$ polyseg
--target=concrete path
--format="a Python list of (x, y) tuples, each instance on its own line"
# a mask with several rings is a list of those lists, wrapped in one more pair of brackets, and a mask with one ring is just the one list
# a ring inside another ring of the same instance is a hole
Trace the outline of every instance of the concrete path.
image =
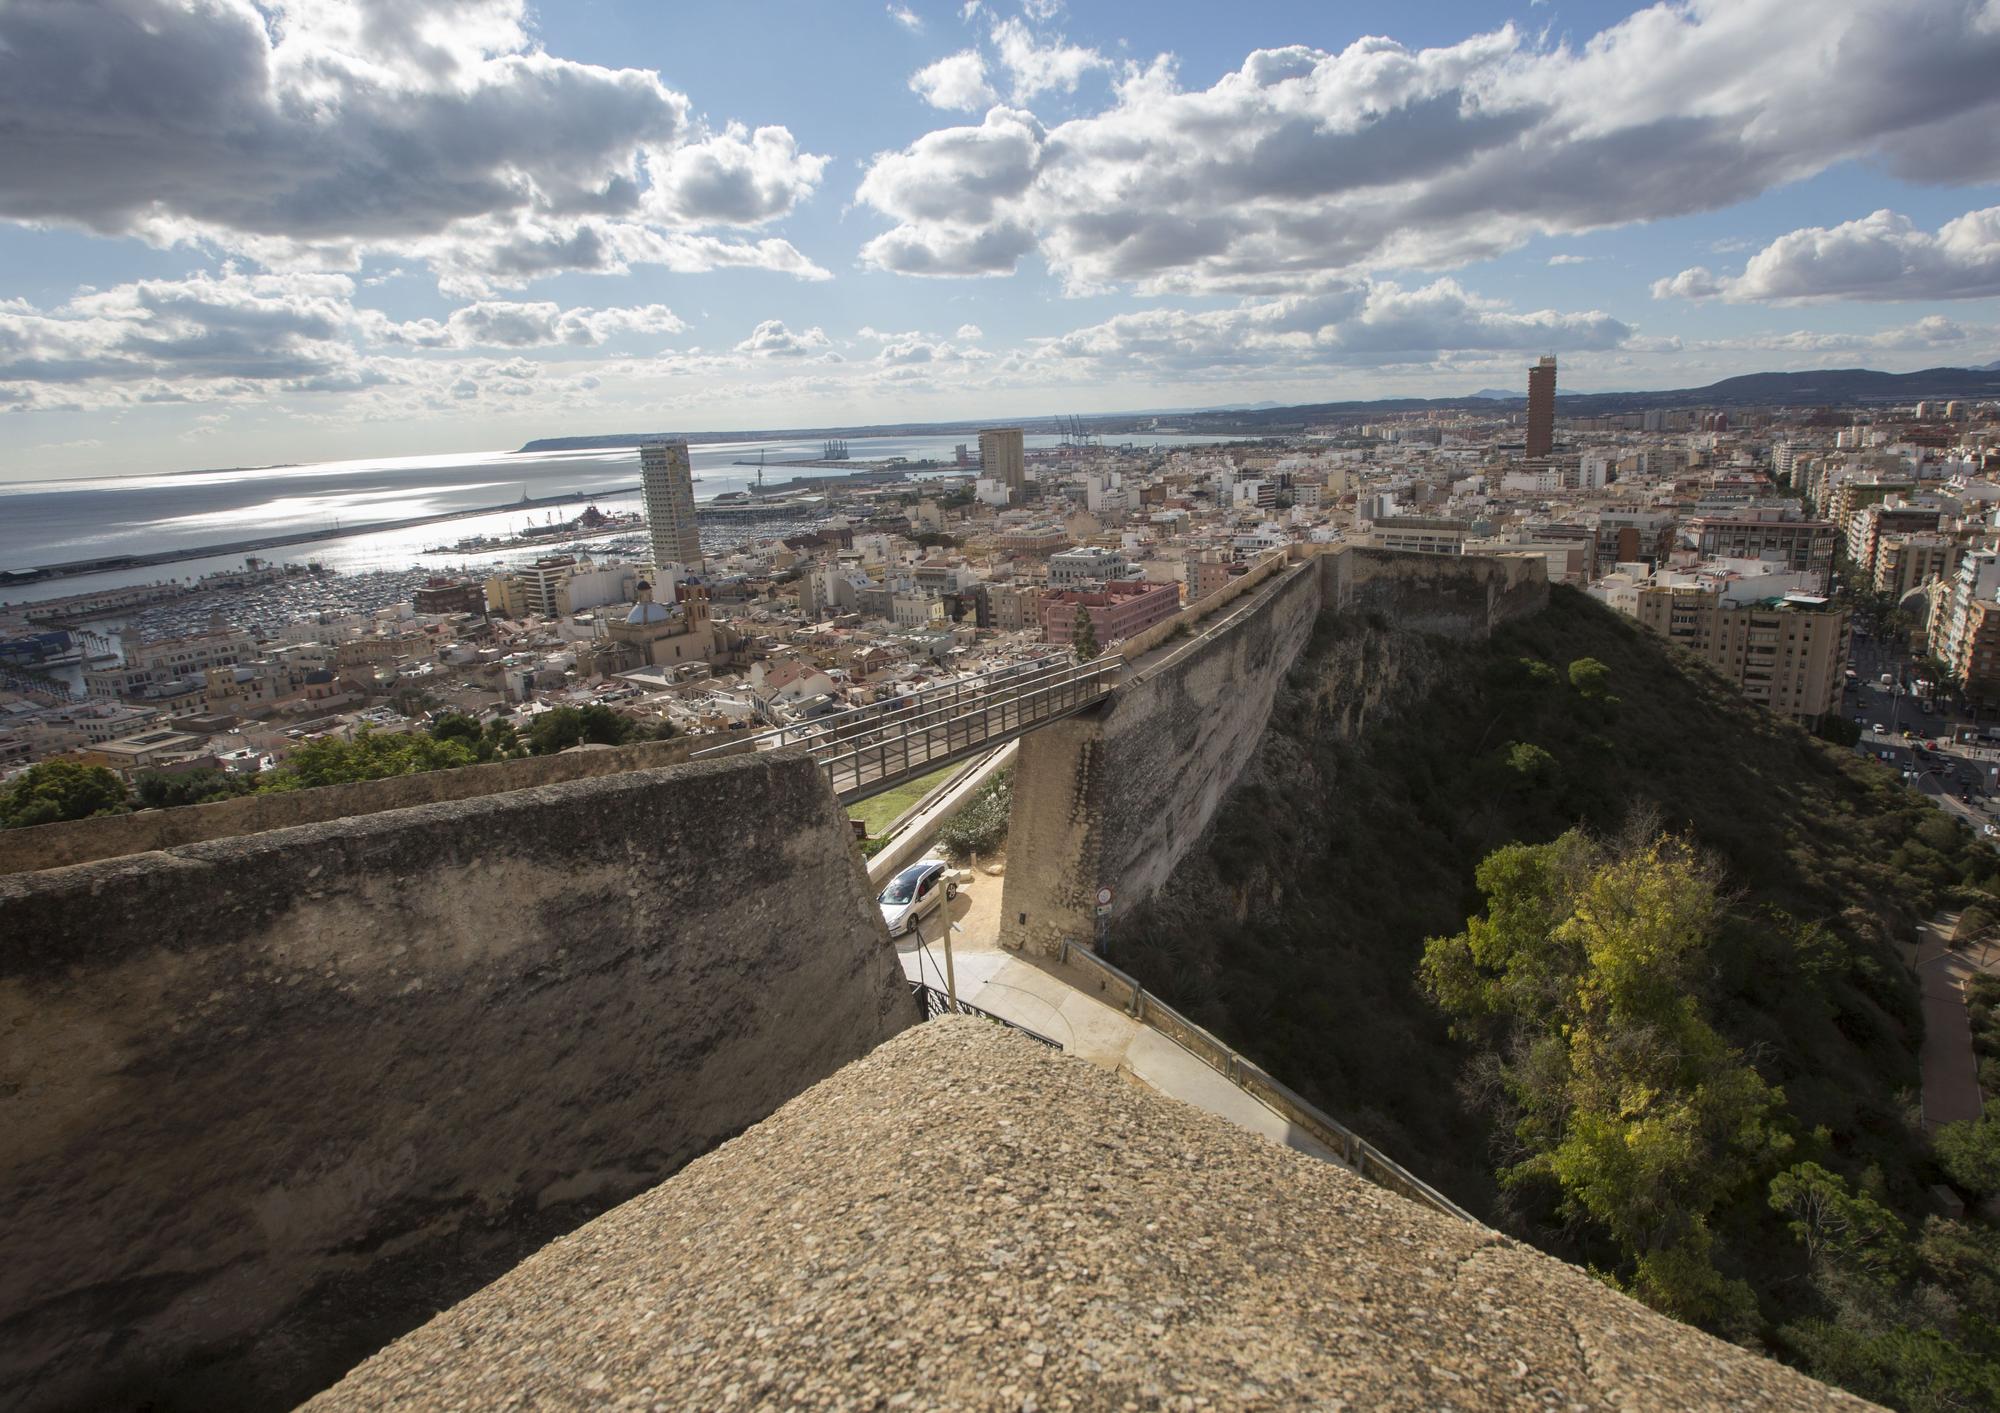
[(1928, 1130), (1934, 1131), (1944, 1123), (1979, 1118), (1983, 1113), (1971, 1027), (1963, 988), (1967, 979), (1981, 971), (1981, 956), (1995, 951), (1990, 945), (1958, 953), (1947, 947), (1959, 915), (1950, 912), (1920, 926), (1911, 960), (1919, 980), (1925, 1023), (1925, 1036), (1921, 1055), (1923, 1120)]
[[(1059, 1042), (1065, 1051), (1325, 1161), (1339, 1162), (1335, 1154), (1166, 1036), (997, 945), (1001, 878), (976, 873), (949, 907), (954, 922), (951, 968), (959, 999)], [(922, 928), (927, 943), (908, 937), (896, 939), (907, 977), (945, 991), (945, 957), (935, 917)]]

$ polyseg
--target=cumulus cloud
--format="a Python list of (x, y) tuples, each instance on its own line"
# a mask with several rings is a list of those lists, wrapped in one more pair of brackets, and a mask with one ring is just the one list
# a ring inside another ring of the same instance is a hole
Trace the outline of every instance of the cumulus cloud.
[(1579, 265), (1591, 262), (1595, 257), (1564, 253), (1560, 253), (1549, 257), (1547, 264), (1551, 267), (1559, 267)]
[(740, 124), (730, 124), (724, 131), (674, 149), (648, 163), (654, 181), (645, 206), (666, 223), (687, 225), (755, 226), (787, 214), (811, 195), (829, 159), (799, 151), (793, 135), (783, 126), (765, 126), (750, 132)]
[(825, 280), (832, 276), (785, 240), (771, 236), (754, 241), (732, 240), (701, 232), (664, 231), (641, 223), (588, 220), (580, 222), (474, 225), (417, 249), (435, 270), (442, 291), (457, 296), (484, 296), (497, 289), (515, 289), (543, 277), (567, 271), (622, 275), (639, 265), (656, 265), (678, 273), (699, 273), (725, 268), (753, 268), (788, 273), (805, 280)]
[(974, 363), (986, 360), (990, 355), (979, 349), (961, 347), (951, 341), (911, 336), (886, 342), (876, 355), (876, 363), (883, 367), (908, 367), (929, 365)]
[(1720, 350), (1766, 351), (1801, 354), (1957, 351), (1969, 345), (1989, 347), (2000, 340), (2000, 330), (1992, 326), (1968, 327), (1941, 315), (1929, 315), (1909, 324), (1870, 332), (1801, 330), (1703, 342), (1696, 346), (1699, 351)]
[(1734, 302), (1803, 302), (1833, 299), (1882, 301), (1984, 298), (2000, 294), (2000, 207), (1991, 207), (1954, 218), (1934, 233), (1920, 229), (1904, 215), (1885, 209), (1837, 226), (1801, 228), (1779, 237), (1750, 258), (1740, 276), (1717, 275), (1705, 267), (1693, 267), (1653, 285), (1654, 298), (1722, 299)]
[(1550, 310), (1519, 314), (1469, 293), (1453, 280), (1445, 279), (1411, 290), (1389, 282), (1343, 284), (1311, 294), (1242, 302), (1234, 308), (1197, 311), (1161, 308), (1127, 313), (1039, 344), (1037, 360), (1085, 360), (1101, 372), (1136, 371), (1173, 377), (1257, 369), (1427, 363), (1454, 352), (1610, 350), (1621, 346), (1633, 336), (1631, 327), (1600, 311), (1569, 314)]
[(683, 333), (688, 325), (664, 305), (595, 309), (564, 309), (553, 301), (520, 302), (481, 301), (452, 312), (444, 321), (424, 320), (394, 323), (365, 310), (356, 322), (375, 342), (419, 348), (532, 347), (566, 346), (590, 348), (626, 333)]
[(396, 388), (407, 413), (432, 396), (456, 405), (470, 398), (517, 397), (538, 376), (538, 365), (523, 360), (461, 359), (450, 355), (472, 349), (597, 348), (619, 337), (684, 332), (686, 324), (664, 305), (566, 309), (553, 302), (484, 301), (458, 309), (442, 320), (397, 321), (353, 304), (354, 281), (343, 274), (302, 272), (247, 273), (227, 268), (220, 274), (134, 281), (101, 290), (85, 289), (61, 305), (41, 309), (21, 299), (0, 300), (0, 408), (16, 410), (83, 409), (166, 403), (225, 403), (304, 394), (377, 395)]
[[(893, 224), (863, 248), (865, 263), (916, 274), (989, 274), (1036, 250), (1075, 292), (1129, 284), (1145, 292), (1281, 293), (1365, 269), (1446, 267), (1506, 251), (1537, 235), (1574, 233), (1724, 206), (1846, 160), (1871, 161), (1908, 180), (2000, 180), (2000, 96), (1989, 77), (2000, 57), (2000, 29), (1991, 7), (1962, 0), (1818, 0), (1691, 0), (1647, 8), (1573, 47), (1507, 28), (1423, 50), (1369, 37), (1333, 54), (1305, 46), (1259, 51), (1207, 88), (1185, 89), (1170, 58), (1122, 72), (1102, 109), (1046, 129), (1018, 108), (976, 126), (941, 129), (874, 160), (858, 198)], [(1088, 64), (1025, 58), (1050, 48), (1011, 18), (994, 31), (1017, 96), (1069, 86)]]
[[(465, 264), (512, 236), (589, 246), (604, 222), (673, 227), (760, 225), (794, 208), (816, 185), (825, 159), (801, 153), (784, 128), (707, 130), (690, 118), (688, 101), (649, 70), (608, 68), (561, 59), (538, 48), (526, 26), (525, 0), (16, 0), (0, 8), (0, 130), (8, 133), (8, 158), (0, 163), (0, 218), (142, 237), (159, 244), (200, 241), (271, 265), (350, 269), (373, 251)], [(738, 263), (801, 262), (789, 245), (712, 238)]]
[(761, 322), (745, 340), (735, 346), (735, 351), (759, 358), (799, 358), (813, 356), (825, 356), (832, 342), (820, 327), (814, 326), (795, 333), (781, 320), (772, 319)]
[(1045, 133), (1039, 121), (1028, 110), (994, 107), (979, 126), (944, 129), (928, 134), (903, 152), (882, 155), (870, 166), (858, 193), (861, 200), (900, 219), (902, 224), (862, 247), (863, 263), (908, 274), (970, 275), (1010, 273), (1022, 255), (1035, 247), (1035, 233), (1023, 210), (1041, 160)]
[(913, 33), (920, 33), (924, 27), (922, 18), (906, 6), (892, 3), (886, 6), (887, 13), (899, 25)]
[(909, 87), (933, 107), (950, 110), (979, 110), (995, 102), (998, 96), (988, 81), (985, 61), (978, 51), (968, 49), (945, 57), (917, 71), (909, 80)]
[(192, 385), (284, 383), (351, 375), (357, 362), (348, 334), (353, 321), (352, 282), (342, 275), (246, 274), (230, 271), (218, 276), (198, 275), (182, 280), (143, 280), (80, 294), (55, 309), (40, 310), (21, 300), (0, 301), (0, 384), (53, 385), (176, 379)]
[(1085, 74), (1110, 67), (1109, 61), (1094, 49), (1068, 44), (1062, 37), (1044, 42), (1022, 20), (1011, 18), (995, 23), (991, 35), (1002, 64), (1011, 75), (1013, 96), (1017, 102), (1029, 101), (1041, 93), (1057, 89), (1074, 93)]

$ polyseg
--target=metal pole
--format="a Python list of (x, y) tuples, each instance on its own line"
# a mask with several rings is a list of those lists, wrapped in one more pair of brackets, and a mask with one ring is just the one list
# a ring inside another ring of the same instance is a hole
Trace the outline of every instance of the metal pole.
[(949, 910), (950, 899), (947, 894), (944, 910), (946, 926), (943, 931), (943, 945), (945, 960), (948, 999), (954, 1013), (959, 1010), (955, 987), (955, 974), (951, 938), (953, 926)]

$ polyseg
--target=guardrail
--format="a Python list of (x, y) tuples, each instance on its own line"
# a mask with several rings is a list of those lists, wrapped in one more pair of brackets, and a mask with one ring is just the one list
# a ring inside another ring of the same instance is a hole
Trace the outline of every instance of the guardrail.
[(1064, 938), (1057, 964), (1082, 974), (1103, 998), (1170, 1038), (1252, 1096), (1337, 1154), (1357, 1174), (1417, 1203), (1480, 1227), (1484, 1224), (1361, 1137), (1308, 1102), (1224, 1042), (1146, 992), (1140, 982), (1086, 948)]
[(964, 1014), (993, 1022), (1057, 1050), (1064, 1048), (1059, 1041), (995, 1014), (962, 1001), (954, 1003), (946, 994), (922, 982), (910, 982), (911, 990), (923, 1007), (925, 1021), (953, 1014)]

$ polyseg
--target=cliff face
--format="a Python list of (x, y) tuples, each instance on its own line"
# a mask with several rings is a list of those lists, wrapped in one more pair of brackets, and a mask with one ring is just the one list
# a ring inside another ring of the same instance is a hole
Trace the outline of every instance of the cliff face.
[(1328, 612), (1277, 695), (1267, 728), (1237, 786), (1166, 886), (1107, 939), (1108, 955), (1173, 1004), (1214, 1025), (1286, 1081), (1475, 1211), (1490, 1206), (1486, 1127), (1458, 1098), (1458, 1064), (1443, 1026), (1411, 984), (1422, 937), (1462, 922), (1463, 886), (1405, 815), (1465, 808), (1464, 783), (1438, 779), (1420, 798), (1385, 788), (1372, 752), (1375, 737), (1437, 694), (1450, 695), (1452, 673), (1472, 651), (1466, 644), (1397, 628), (1381, 615)]
[[(1016, 773), (1002, 939), (1009, 945), (1053, 955), (1063, 938), (1086, 942), (1104, 921), (1117, 930), (1138, 906), (1172, 889), (1189, 856), (1271, 732), (1278, 703), (1313, 641), (1334, 654), (1321, 665), (1330, 676), (1319, 706), (1339, 721), (1360, 722), (1374, 702), (1391, 700), (1404, 690), (1404, 663), (1417, 672), (1425, 633), (1446, 641), (1481, 640), (1498, 625), (1542, 611), (1549, 591), (1541, 558), (1419, 555), (1345, 545), (1288, 564), (1244, 599), (1226, 604), (1190, 636), (1165, 638), (1148, 652), (1133, 644), (1133, 669), (1104, 707), (1036, 732), (1023, 741)], [(1338, 655), (1321, 623), (1366, 625), (1377, 634)]]
[[(1464, 1057), (1413, 980), (1425, 937), (1457, 932), (1483, 904), (1471, 878), (1480, 859), (1507, 842), (1542, 842), (1579, 823), (1611, 834), (1642, 809), (1721, 856), (1741, 901), (1716, 948), (1716, 1007), (1732, 1044), (1760, 1055), (1804, 1133), (1823, 1126), (1860, 1162), (1879, 1162), (1908, 1211), (1922, 1211), (1922, 1167), (1902, 1120), (1899, 1091), (1915, 1083), (1914, 995), (1885, 938), (1885, 923), (1922, 912), (1963, 876), (1971, 846), (1884, 773), (1779, 721), (1578, 593), (1563, 592), (1544, 613), (1510, 622), (1485, 642), (1410, 632), (1369, 614), (1327, 615), (1278, 694), (1268, 728), (1237, 786), (1154, 900), (1112, 931), (1109, 958), (1476, 1213), (1494, 1212), (1492, 1129), (1467, 1096)], [(1606, 664), (1615, 704), (1592, 703), (1570, 686), (1568, 664), (1588, 656)], [(1829, 965), (1794, 949), (1795, 926), (1821, 926), (1835, 940)]]
[(1151, 910), (1151, 926), (1193, 927), (1225, 915), (1241, 926), (1278, 917), (1295, 896), (1308, 905), (1315, 888), (1314, 871), (1305, 863), (1333, 847), (1336, 819), (1314, 802), (1334, 797), (1342, 788), (1349, 753), (1374, 724), (1424, 698), (1445, 675), (1448, 645), (1422, 634), (1394, 628), (1381, 616), (1323, 614), (1306, 649), (1273, 700), (1269, 723), (1222, 813), (1157, 895)]

